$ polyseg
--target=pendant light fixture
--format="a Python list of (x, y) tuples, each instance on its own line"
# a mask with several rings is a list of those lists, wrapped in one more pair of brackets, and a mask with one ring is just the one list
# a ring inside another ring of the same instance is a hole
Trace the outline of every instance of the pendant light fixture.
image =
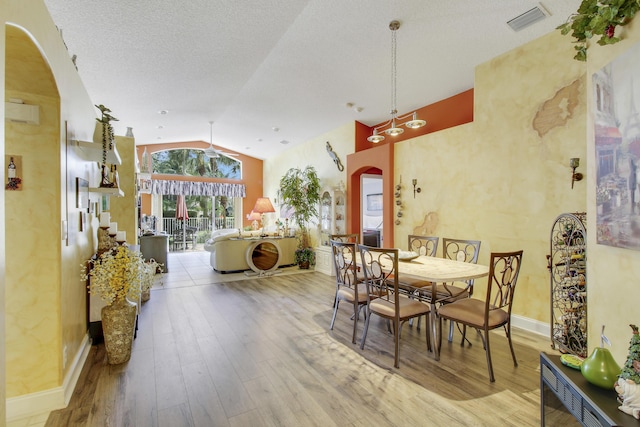
[[(369, 142), (376, 143), (383, 141), (386, 137), (378, 131), (387, 127), (389, 128), (383, 131), (385, 135), (392, 136), (398, 136), (404, 132), (403, 126), (413, 129), (419, 128), (425, 125), (426, 121), (418, 119), (417, 112), (410, 113), (404, 116), (398, 117), (397, 104), (397, 66), (396, 53), (397, 47), (396, 36), (396, 32), (400, 27), (400, 22), (396, 20), (390, 22), (389, 28), (392, 32), (391, 54), (392, 58), (392, 100), (391, 119), (383, 124), (374, 128), (372, 135), (367, 138)], [(400, 121), (408, 118), (411, 117), (411, 119), (405, 122)]]

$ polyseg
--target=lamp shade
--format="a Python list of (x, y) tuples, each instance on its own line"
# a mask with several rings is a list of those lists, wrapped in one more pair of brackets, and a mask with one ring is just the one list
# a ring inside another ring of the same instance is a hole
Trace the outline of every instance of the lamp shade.
[(252, 221), (261, 219), (261, 214), (258, 212), (252, 210), (248, 216), (247, 217), (248, 220)]
[(253, 212), (261, 213), (266, 213), (275, 212), (275, 210), (272, 204), (269, 199), (270, 198), (261, 197), (263, 198), (258, 198), (253, 209)]

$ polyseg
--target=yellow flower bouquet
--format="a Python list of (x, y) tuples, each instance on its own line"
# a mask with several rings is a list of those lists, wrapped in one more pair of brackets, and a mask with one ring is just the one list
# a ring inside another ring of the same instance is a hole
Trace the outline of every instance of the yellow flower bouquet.
[(106, 304), (110, 306), (113, 302), (123, 300), (127, 297), (133, 301), (137, 301), (141, 291), (141, 282), (145, 268), (144, 260), (139, 252), (135, 252), (131, 250), (126, 246), (119, 246), (102, 254), (93, 264), (93, 268), (87, 273), (86, 268), (82, 273), (81, 277), (84, 281), (90, 278), (90, 284), (88, 287), (90, 294), (99, 295)]

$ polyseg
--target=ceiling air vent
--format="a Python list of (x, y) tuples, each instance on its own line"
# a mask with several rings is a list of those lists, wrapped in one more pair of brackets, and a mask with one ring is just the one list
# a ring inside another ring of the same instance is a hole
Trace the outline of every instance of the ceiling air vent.
[(547, 11), (540, 5), (539, 5), (508, 21), (507, 20), (507, 24), (516, 32), (521, 30), (531, 25), (544, 19), (549, 15)]

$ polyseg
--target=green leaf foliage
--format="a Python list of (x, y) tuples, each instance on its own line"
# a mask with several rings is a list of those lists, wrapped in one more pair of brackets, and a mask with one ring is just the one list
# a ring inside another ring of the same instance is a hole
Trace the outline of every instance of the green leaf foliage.
[(640, 0), (583, 0), (575, 14), (571, 15), (566, 22), (557, 27), (563, 35), (571, 34), (577, 44), (575, 48), (577, 52), (574, 58), (580, 61), (586, 61), (587, 55), (588, 41), (595, 36), (599, 36), (597, 43), (602, 46), (618, 43), (621, 39), (613, 34), (617, 26), (623, 26), (629, 23), (640, 8)]
[(300, 245), (301, 249), (309, 246), (308, 237), (308, 225), (311, 220), (317, 218), (320, 195), (320, 181), (313, 166), (307, 166), (304, 170), (297, 168), (290, 168), (280, 181), (281, 202), (293, 208), (293, 218), (301, 230), (302, 234)]

